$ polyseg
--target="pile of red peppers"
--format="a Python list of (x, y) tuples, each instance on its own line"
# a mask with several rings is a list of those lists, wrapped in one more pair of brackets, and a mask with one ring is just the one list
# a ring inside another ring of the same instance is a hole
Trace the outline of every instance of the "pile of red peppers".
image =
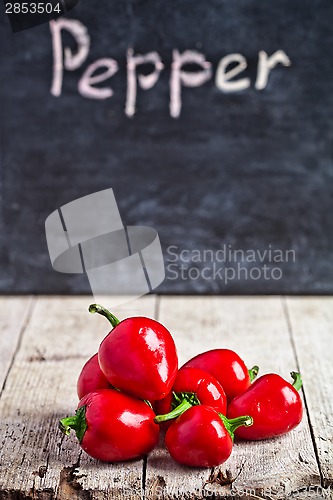
[(159, 441), (160, 430), (165, 432), (165, 445), (173, 459), (183, 465), (198, 467), (212, 467), (220, 465), (228, 459), (231, 453), (235, 436), (248, 440), (259, 440), (273, 438), (290, 431), (301, 422), (303, 409), (299, 391), (302, 385), (301, 376), (292, 371), (293, 385), (274, 373), (257, 378), (258, 366), (248, 370), (244, 362), (234, 351), (227, 349), (215, 349), (197, 355), (179, 369), (176, 347), (170, 332), (159, 322), (145, 317), (132, 317), (120, 321), (105, 308), (97, 304), (89, 306), (90, 313), (99, 313), (110, 321), (112, 329), (101, 343), (98, 352), (87, 361), (78, 377), (77, 390), (80, 400), (74, 416), (63, 418), (59, 424), (62, 432), (68, 435), (73, 428), (83, 450), (92, 457), (103, 461), (114, 462), (129, 460), (144, 456), (153, 450)]

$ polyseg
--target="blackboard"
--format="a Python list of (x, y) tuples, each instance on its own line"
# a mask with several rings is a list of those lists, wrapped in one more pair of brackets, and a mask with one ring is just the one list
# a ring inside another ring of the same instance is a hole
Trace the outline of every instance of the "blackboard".
[[(160, 293), (333, 293), (333, 166), (332, 149), (333, 127), (332, 59), (333, 39), (333, 3), (329, 0), (279, 0), (272, 2), (209, 0), (202, 2), (183, 0), (132, 0), (121, 2), (83, 0), (61, 19), (70, 21), (60, 33), (62, 48), (66, 47), (69, 60), (78, 50), (78, 41), (67, 26), (81, 26), (80, 38), (89, 36), (90, 45), (82, 63), (74, 70), (64, 68), (63, 75), (54, 51), (56, 26), (48, 23), (13, 34), (2, 4), (0, 14), (1, 46), (0, 96), (1, 100), (0, 128), (1, 139), (0, 292), (5, 293), (89, 293), (89, 284), (84, 274), (62, 274), (52, 269), (45, 238), (45, 221), (50, 213), (70, 201), (107, 188), (113, 189), (124, 224), (153, 227), (159, 233), (165, 261), (166, 278), (156, 290)], [(107, 67), (95, 61), (106, 58), (110, 78), (90, 86), (86, 79), (104, 73)], [(137, 55), (152, 54), (151, 60), (141, 65)], [(225, 267), (234, 269), (236, 275), (225, 280)], [(101, 97), (101, 89), (107, 92), (102, 99), (89, 95), (92, 89)]]

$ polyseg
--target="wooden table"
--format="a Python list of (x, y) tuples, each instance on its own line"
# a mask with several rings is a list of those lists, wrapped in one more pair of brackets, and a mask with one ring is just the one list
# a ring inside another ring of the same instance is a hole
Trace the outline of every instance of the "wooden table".
[[(96, 352), (99, 344), (109, 329), (105, 319), (86, 311), (92, 297), (0, 297), (0, 381), (2, 388), (0, 403), (1, 453), (0, 474), (0, 498), (81, 499), (119, 499), (232, 498), (256, 499), (309, 498), (332, 498), (333, 460), (333, 375), (332, 363), (333, 297), (160, 297), (151, 295), (114, 310), (121, 317), (138, 314), (157, 318), (171, 330), (179, 350), (180, 364), (200, 351), (220, 346), (236, 349), (249, 366), (259, 363), (262, 374), (273, 370), (288, 379), (290, 370), (300, 370), (303, 376), (304, 388), (303, 394), (306, 411), (301, 425), (286, 436), (263, 442), (236, 442), (231, 458), (220, 467), (221, 474), (238, 478), (230, 486), (207, 482), (219, 470), (193, 469), (177, 466), (161, 446), (144, 459), (128, 463), (108, 464), (97, 462), (81, 451), (74, 435), (65, 438), (58, 429), (58, 419), (73, 413), (77, 403), (76, 388), (77, 375), (86, 359)], [(105, 300), (106, 305), (112, 304), (112, 300)]]

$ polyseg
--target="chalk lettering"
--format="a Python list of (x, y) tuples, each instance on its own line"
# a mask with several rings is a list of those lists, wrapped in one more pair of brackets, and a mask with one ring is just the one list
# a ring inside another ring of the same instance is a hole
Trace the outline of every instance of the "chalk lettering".
[[(50, 21), (50, 28), (52, 36), (53, 48), (53, 78), (51, 92), (54, 96), (60, 96), (62, 91), (63, 73), (64, 68), (72, 71), (80, 67), (87, 57), (90, 49), (90, 37), (86, 28), (80, 21), (63, 18), (62, 19)], [(78, 46), (77, 54), (74, 54), (68, 46), (63, 49), (61, 33), (62, 29), (65, 29), (72, 34), (76, 41)]]
[[(212, 72), (211, 67), (211, 63), (206, 60), (204, 55), (196, 51), (192, 51), (188, 50), (180, 54), (178, 50), (173, 50), (173, 61), (171, 70), (170, 87), (170, 115), (175, 118), (179, 117), (181, 109), (181, 86), (193, 87), (197, 87), (201, 85), (211, 78)], [(182, 67), (187, 64), (196, 64), (202, 68), (200, 71), (194, 72), (187, 72), (182, 69)]]
[[(133, 49), (129, 49), (127, 53), (127, 93), (125, 109), (126, 115), (130, 117), (135, 114), (137, 90), (137, 79), (141, 87), (141, 88), (146, 90), (152, 88), (158, 80), (161, 71), (163, 70), (164, 66), (157, 52), (153, 52), (143, 55), (134, 55)], [(136, 70), (137, 66), (148, 63), (152, 63), (154, 66), (154, 71), (147, 75), (140, 74), (137, 76)]]
[(291, 62), (289, 58), (284, 51), (278, 50), (270, 56), (264, 51), (259, 51), (258, 69), (257, 78), (255, 83), (255, 87), (257, 90), (261, 90), (265, 88), (267, 84), (269, 72), (279, 63), (285, 66), (290, 66)]
[[(100, 83), (104, 81), (114, 75), (118, 70), (118, 63), (114, 59), (106, 58), (102, 58), (89, 65), (85, 71), (79, 82), (78, 87), (79, 91), (81, 95), (88, 98), (103, 99), (107, 99), (113, 95), (113, 91), (110, 87), (98, 88), (94, 88), (93, 85)], [(105, 67), (107, 68), (105, 72), (93, 76), (94, 72), (101, 67)]]
[[(65, 70), (73, 71), (84, 65), (88, 57), (90, 49), (90, 37), (87, 29), (80, 21), (66, 18), (50, 21), (50, 30), (52, 37), (53, 61), (53, 74), (51, 88), (52, 95), (59, 97), (62, 91)], [(170, 88), (169, 108), (171, 117), (179, 118), (182, 107), (182, 87), (199, 87), (212, 78), (213, 69), (212, 64), (203, 53), (192, 50), (186, 50), (182, 53), (174, 49), (172, 55), (172, 59), (169, 84)], [(135, 54), (133, 48), (129, 48), (127, 52), (127, 81), (125, 108), (125, 114), (129, 117), (133, 117), (136, 112), (138, 87), (144, 90), (152, 89), (157, 83), (164, 66), (160, 55), (155, 51), (144, 54)], [(82, 68), (83, 72), (78, 82), (78, 91), (85, 98), (104, 100), (112, 97), (114, 93), (110, 85), (96, 87), (110, 78), (119, 70), (118, 61), (105, 56), (89, 64), (86, 68)], [(241, 53), (233, 53), (224, 56), (219, 62), (216, 69), (215, 82), (216, 87), (223, 92), (237, 92), (247, 89), (251, 86), (251, 79), (244, 75), (240, 78), (234, 79), (247, 69), (247, 60)], [(279, 64), (286, 67), (291, 65), (290, 59), (283, 50), (278, 50), (269, 56), (265, 51), (259, 51), (258, 60), (257, 75), (253, 85), (256, 90), (263, 90), (267, 85), (270, 72)], [(76, 45), (75, 49), (66, 46), (62, 39), (62, 31), (67, 31), (73, 38)], [(151, 71), (147, 73), (145, 68), (139, 67), (148, 64), (152, 65)], [(185, 67), (189, 65), (199, 66), (193, 70)]]
[[(239, 79), (235, 81), (229, 81), (233, 78), (238, 75), (242, 72), (247, 68), (247, 62), (244, 56), (238, 53), (234, 53), (226, 56), (221, 59), (218, 65), (217, 69), (215, 82), (217, 87), (221, 90), (225, 92), (232, 92), (244, 90), (250, 87), (251, 82), (249, 78), (245, 78)], [(227, 71), (229, 64), (237, 62), (237, 65)]]

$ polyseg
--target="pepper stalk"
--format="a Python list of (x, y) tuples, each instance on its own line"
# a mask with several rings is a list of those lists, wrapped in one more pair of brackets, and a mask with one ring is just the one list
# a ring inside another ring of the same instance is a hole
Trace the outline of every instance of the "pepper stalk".
[(177, 418), (187, 410), (193, 406), (199, 405), (201, 404), (197, 397), (195, 393), (191, 393), (187, 392), (177, 393), (173, 392), (173, 401), (180, 404), (175, 407), (167, 414), (159, 415), (154, 418), (154, 423), (160, 423), (168, 421)]
[(59, 421), (59, 427), (61, 431), (64, 435), (69, 435), (72, 428), (74, 430), (79, 441), (81, 443), (85, 433), (87, 429), (87, 425), (85, 416), (86, 414), (86, 405), (77, 409), (75, 416), (65, 417)]
[(294, 388), (298, 391), (301, 389), (303, 384), (302, 379), (300, 373), (292, 371), (290, 374), (294, 381), (294, 383), (292, 384)]
[(250, 416), (242, 416), (232, 419), (228, 419), (227, 417), (220, 413), (218, 413), (223, 422), (223, 423), (225, 427), (229, 433), (233, 441), (234, 441), (234, 434), (236, 429), (241, 426), (245, 426), (247, 427), (253, 425), (253, 418)]
[(88, 309), (91, 314), (93, 314), (97, 313), (107, 318), (111, 324), (113, 328), (119, 324), (120, 320), (109, 311), (109, 310), (98, 304), (91, 304)]

